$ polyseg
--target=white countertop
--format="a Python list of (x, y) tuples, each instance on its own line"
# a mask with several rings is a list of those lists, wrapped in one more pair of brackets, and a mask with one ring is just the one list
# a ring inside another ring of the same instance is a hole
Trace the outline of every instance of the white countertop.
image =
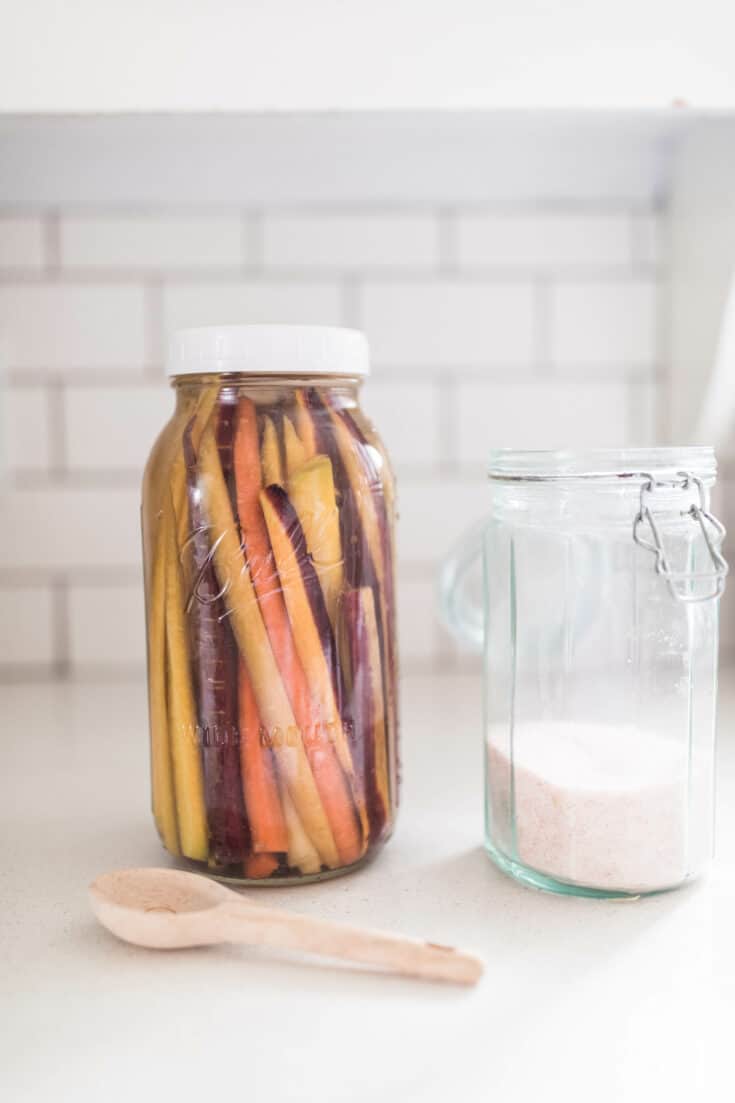
[(405, 678), (403, 682), (404, 790), (397, 834), (374, 864), (352, 876), (304, 888), (251, 890), (261, 900), (312, 913), (391, 929), (473, 949), (486, 958), (487, 975), (475, 990), (453, 989), (234, 948), (155, 953), (128, 947), (96, 927), (88, 908), (85, 887), (97, 873), (117, 867), (166, 864), (148, 813), (146, 703), (141, 685), (3, 687), (0, 696), (4, 730), (0, 747), (0, 808), (4, 854), (0, 872), (0, 1094), (11, 1103), (41, 1100), (106, 1103), (127, 1100), (351, 1101), (546, 1101), (731, 1100), (735, 1095), (730, 1067), (735, 996), (735, 736), (735, 687), (724, 694), (721, 728), (718, 858), (710, 877), (688, 890), (637, 901), (606, 902), (549, 896), (521, 887), (499, 873), (481, 851), (482, 809), (479, 678)]

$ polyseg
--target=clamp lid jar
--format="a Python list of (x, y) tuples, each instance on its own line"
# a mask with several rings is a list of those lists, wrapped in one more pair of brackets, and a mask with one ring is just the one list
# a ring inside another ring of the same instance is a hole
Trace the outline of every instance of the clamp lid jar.
[[(495, 452), (490, 460), (491, 513), (447, 566), (444, 577), (447, 620), (462, 636), (484, 641), (486, 801), (486, 847), (497, 864), (524, 882), (555, 891), (597, 895), (638, 894), (671, 888), (700, 874), (709, 862), (712, 842), (719, 597), (723, 591), (727, 566), (720, 551), (724, 530), (709, 509), (709, 494), (717, 473), (713, 452), (709, 448), (655, 449), (589, 452)], [(480, 610), (469, 601), (465, 581), (467, 567), (480, 552), (484, 562), (484, 605)]]

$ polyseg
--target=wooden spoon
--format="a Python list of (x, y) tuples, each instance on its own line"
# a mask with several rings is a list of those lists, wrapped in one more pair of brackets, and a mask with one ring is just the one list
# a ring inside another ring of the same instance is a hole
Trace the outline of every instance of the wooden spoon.
[(115, 871), (98, 877), (89, 888), (92, 909), (100, 923), (122, 940), (147, 948), (172, 949), (232, 942), (285, 948), (374, 965), (403, 975), (462, 984), (475, 984), (483, 972), (483, 964), (478, 958), (441, 945), (375, 931), (361, 929), (252, 903), (221, 884), (197, 874), (169, 869), (146, 868)]

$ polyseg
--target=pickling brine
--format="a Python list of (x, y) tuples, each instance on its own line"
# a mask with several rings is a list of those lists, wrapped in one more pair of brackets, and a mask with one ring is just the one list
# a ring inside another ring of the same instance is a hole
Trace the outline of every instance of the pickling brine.
[(301, 327), (248, 326), (184, 331), (174, 341), (170, 367), (177, 399), (174, 415), (155, 445), (145, 473), (142, 510), (146, 590), (153, 813), (161, 839), (168, 851), (235, 880), (281, 882), (325, 877), (357, 867), (384, 842), (392, 830), (397, 800), (397, 675), (393, 544), (394, 482), (385, 451), (357, 405), (357, 386), (368, 365), (364, 339), (354, 331)]

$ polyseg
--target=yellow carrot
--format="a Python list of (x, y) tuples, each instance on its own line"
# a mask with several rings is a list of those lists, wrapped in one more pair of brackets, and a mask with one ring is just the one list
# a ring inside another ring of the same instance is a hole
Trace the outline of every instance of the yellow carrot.
[(192, 686), (178, 548), (173, 524), (166, 524), (168, 539), (166, 555), (166, 655), (168, 670), (168, 701), (169, 731), (181, 847), (182, 853), (192, 859), (204, 861), (208, 858), (208, 834), (196, 709)]
[(295, 408), (296, 430), (305, 450), (305, 459), (310, 459), (319, 452), (314, 421), (309, 406), (307, 396), (303, 390), (299, 389), (295, 392)]
[(180, 853), (166, 701), (166, 649), (165, 628), (166, 606), (166, 554), (168, 525), (173, 524), (170, 507), (170, 474), (173, 457), (180, 446), (182, 430), (197, 408), (197, 400), (184, 395), (180, 400), (174, 416), (156, 443), (145, 470), (143, 496), (148, 505), (142, 516), (143, 528), (147, 625), (148, 673), (151, 755), (152, 801), (154, 819), (163, 843), (169, 852), (176, 855)]
[(331, 461), (326, 455), (318, 455), (294, 471), (289, 478), (289, 496), (305, 535), (307, 547), (320, 582), (331, 625), (335, 628), (338, 599), (344, 584), (344, 571), (339, 520)]
[(280, 781), (281, 799), (288, 837), (288, 851), (287, 855), (288, 863), (291, 868), (298, 869), (305, 874), (315, 874), (319, 872), (321, 867), (320, 856), (308, 836), (289, 793), (288, 787)]
[(284, 485), (285, 480), (277, 431), (272, 418), (267, 416), (264, 421), (262, 448), (262, 466), (265, 485)]
[(284, 443), (286, 459), (286, 472), (289, 477), (308, 460), (307, 450), (296, 431), (289, 417), (284, 417), (283, 424)]
[[(166, 560), (163, 549), (156, 552), (147, 602), (148, 612), (148, 665), (153, 815), (163, 844), (171, 854), (180, 854), (172, 764), (168, 728), (166, 693), (166, 639), (165, 626), (166, 604)], [(159, 523), (159, 538), (173, 524), (169, 513), (165, 513)]]
[[(187, 495), (186, 466), (182, 442), (178, 441), (179, 446), (174, 455), (170, 473), (171, 492), (177, 524), (177, 538), (179, 550), (184, 549), (191, 534), (188, 509), (186, 505)], [(210, 422), (216, 406), (220, 391), (219, 383), (215, 383), (204, 389), (200, 396), (196, 409), (196, 419), (191, 429), (190, 439), (193, 452), (197, 453), (202, 435)]]

